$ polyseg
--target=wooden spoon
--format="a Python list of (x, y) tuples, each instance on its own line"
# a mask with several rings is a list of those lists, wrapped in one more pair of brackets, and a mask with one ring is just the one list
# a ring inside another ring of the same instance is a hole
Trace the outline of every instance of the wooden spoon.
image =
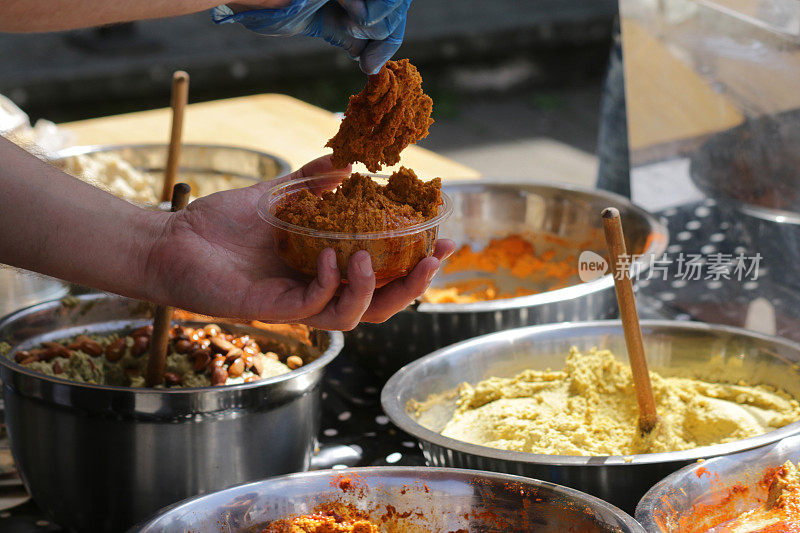
[(603, 210), (602, 219), (612, 274), (614, 278), (617, 299), (621, 317), (626, 345), (639, 409), (639, 427), (642, 432), (649, 433), (656, 425), (658, 418), (644, 350), (642, 337), (630, 273), (630, 261), (620, 265), (623, 259), (628, 258), (619, 211), (615, 208), (610, 207)]
[(175, 182), (180, 160), (184, 111), (188, 98), (189, 75), (183, 71), (176, 71), (173, 75), (171, 98), (172, 119), (170, 139), (163, 186), (160, 201), (162, 202), (169, 201)]
[[(152, 337), (150, 343), (148, 361), (146, 372), (146, 383), (149, 387), (153, 387), (164, 382), (165, 363), (169, 338), (169, 333), (174, 307), (158, 305), (154, 316)], [(188, 203), (191, 187), (184, 183), (177, 183), (172, 193), (172, 199), (171, 212), (182, 210)]]

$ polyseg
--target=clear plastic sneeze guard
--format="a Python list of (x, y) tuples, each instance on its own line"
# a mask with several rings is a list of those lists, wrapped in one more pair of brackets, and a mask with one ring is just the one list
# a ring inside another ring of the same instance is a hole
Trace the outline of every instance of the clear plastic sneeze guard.
[[(761, 254), (765, 265), (800, 261), (800, 0), (620, 0), (620, 7), (632, 184), (635, 200), (637, 187), (678, 191), (686, 198), (706, 196), (715, 200), (724, 218), (742, 229), (750, 249)], [(787, 270), (788, 281), (800, 287), (800, 276)]]

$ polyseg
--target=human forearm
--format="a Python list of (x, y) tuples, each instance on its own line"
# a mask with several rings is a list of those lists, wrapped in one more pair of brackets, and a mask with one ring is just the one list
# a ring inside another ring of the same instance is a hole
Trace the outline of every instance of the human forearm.
[(146, 268), (150, 247), (158, 237), (168, 214), (144, 210), (80, 181), (37, 159), (0, 136), (0, 222), (4, 230), (0, 233), (0, 262), (50, 275), (77, 283), (134, 297), (150, 297)]
[[(0, 31), (11, 32), (40, 32), (65, 30), (138, 20), (177, 16), (206, 10), (224, 3), (218, 0), (138, 0), (125, 1), (57, 0), (3, 0), (0, 4)], [(289, 0), (252, 0), (249, 4), (262, 7), (281, 7), (287, 4)]]

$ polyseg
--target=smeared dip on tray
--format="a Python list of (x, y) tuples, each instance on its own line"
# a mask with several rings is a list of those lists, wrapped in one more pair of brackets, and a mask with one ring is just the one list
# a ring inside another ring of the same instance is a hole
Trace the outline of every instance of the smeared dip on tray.
[(716, 474), (702, 468), (696, 472), (698, 477), (709, 476), (711, 482), (707, 500), (693, 505), (691, 509), (676, 517), (677, 523), (662, 524), (661, 527), (686, 533), (800, 533), (800, 470), (796, 464), (788, 461), (782, 465), (767, 469), (760, 478), (725, 486)]
[[(250, 382), (287, 373), (303, 365), (303, 360), (298, 356), (262, 349), (258, 341), (246, 335), (237, 336), (225, 332), (218, 324), (209, 324), (196, 328), (176, 325), (170, 331), (166, 362), (165, 387), (200, 387)], [(147, 325), (124, 335), (82, 335), (58, 342), (45, 342), (37, 348), (15, 352), (14, 357), (16, 362), (35, 371), (77, 382), (117, 386), (144, 387), (148, 350), (152, 334), (152, 326)], [(0, 350), (4, 354), (8, 352), (9, 346), (5, 344)]]
[[(526, 370), (511, 378), (492, 377), (474, 385), (464, 383), (458, 388), (456, 412), (440, 433), (444, 436), (470, 443), (499, 449), (553, 455), (598, 456), (669, 452), (734, 441), (762, 434), (777, 429), (800, 419), (800, 403), (786, 392), (762, 385), (713, 383), (681, 377), (665, 377), (651, 371), (651, 379), (660, 422), (651, 433), (643, 435), (637, 429), (638, 411), (630, 368), (607, 350), (593, 350), (584, 354), (573, 347), (562, 370)], [(434, 395), (425, 402), (412, 405), (418, 416), (442, 401)]]
[(261, 533), (381, 533), (378, 525), (364, 518), (354, 518), (342, 516), (334, 511), (324, 511), (317, 513), (295, 517), (274, 522), (268, 527)]
[[(523, 296), (562, 288), (579, 282), (577, 250), (589, 249), (591, 242), (572, 243), (556, 236), (547, 234), (533, 235), (512, 234), (501, 238), (494, 238), (482, 249), (466, 244), (459, 248), (443, 265), (442, 270), (445, 275), (466, 274), (463, 279), (447, 281), (440, 285), (430, 287), (423, 296), (423, 301), (431, 303), (470, 303)], [(504, 288), (498, 280), (502, 275), (508, 280)]]

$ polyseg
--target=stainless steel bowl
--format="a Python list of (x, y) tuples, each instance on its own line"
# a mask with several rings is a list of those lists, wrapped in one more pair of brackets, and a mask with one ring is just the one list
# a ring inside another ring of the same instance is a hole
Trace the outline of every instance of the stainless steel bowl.
[(800, 142), (800, 110), (749, 119), (739, 126), (714, 135), (692, 154), (690, 172), (693, 181), (698, 188), (716, 201), (728, 217), (740, 224), (748, 249), (761, 254), (776, 279), (800, 288), (800, 278), (793, 267), (800, 262), (800, 175), (797, 171), (800, 155), (797, 147)]
[(63, 297), (68, 293), (69, 289), (66, 283), (50, 277), (4, 265), (0, 265), (0, 317), (12, 312), (37, 303)]
[[(609, 349), (622, 358), (627, 353), (619, 321), (598, 321), (583, 323), (536, 326), (505, 331), (462, 342), (435, 352), (403, 368), (390, 379), (382, 391), (381, 399), (384, 411), (397, 426), (418, 439), (428, 464), (435, 466), (453, 466), (512, 473), (547, 480), (590, 493), (631, 512), (642, 495), (655, 483), (668, 474), (695, 460), (759, 447), (800, 432), (800, 421), (763, 435), (730, 443), (675, 452), (603, 457), (558, 456), (506, 451), (461, 442), (438, 434), (455, 410), (455, 397), (427, 414), (422, 424), (408, 407), (411, 400), (424, 401), (431, 395), (453, 390), (462, 382), (475, 383), (492, 376), (511, 377), (525, 369), (562, 368), (571, 345), (585, 351), (595, 346)], [(665, 321), (642, 321), (645, 350), (651, 370), (667, 375), (687, 375), (714, 380), (714, 367), (707, 364), (715, 355), (724, 358), (732, 379), (778, 386), (800, 399), (800, 344), (735, 328), (697, 323)]]
[[(196, 144), (184, 144), (181, 149), (180, 166), (177, 181), (183, 181), (192, 186), (193, 194), (203, 190), (203, 182), (213, 178), (226, 177), (232, 182), (231, 187), (251, 184), (257, 181), (267, 181), (284, 175), (290, 172), (291, 168), (288, 162), (278, 156), (246, 148), (231, 146)], [(130, 145), (100, 145), (71, 147), (57, 152), (51, 161), (55, 162), (79, 155), (105, 154), (116, 155), (141, 172), (162, 174), (165, 169), (168, 145), (164, 144), (134, 144)]]
[[(765, 494), (763, 487), (757, 486), (767, 470), (779, 466), (787, 461), (800, 462), (800, 437), (790, 437), (760, 448), (725, 456), (687, 466), (665, 478), (650, 489), (641, 500), (636, 510), (636, 517), (649, 533), (678, 533), (682, 531), (679, 519), (691, 519), (695, 505), (714, 505), (724, 499), (731, 501), (731, 488), (735, 485), (747, 487), (747, 491), (735, 491), (733, 497), (738, 508), (744, 510), (764, 504), (756, 498)], [(708, 518), (715, 516), (706, 510), (702, 515)], [(726, 519), (723, 515), (720, 520)]]
[[(242, 482), (307, 469), (314, 449), (321, 416), (321, 380), (325, 366), (336, 357), (344, 345), (341, 333), (320, 331), (312, 348), (286, 337), (273, 337), (314, 361), (288, 374), (244, 384), (221, 387), (159, 390), (81, 384), (35, 372), (13, 362), (13, 352), (35, 346), (43, 341), (63, 339), (84, 332), (103, 334), (137, 327), (152, 321), (148, 304), (99, 293), (78, 297), (76, 305), (53, 301), (22, 310), (0, 321), (0, 339), (14, 346), (8, 358), (0, 358), (6, 421), (13, 455), (23, 481), (38, 505), (56, 522), (74, 531), (121, 531), (172, 502)], [(230, 330), (263, 339), (271, 334), (255, 328), (228, 324)]]
[[(166, 509), (156, 517), (131, 531), (150, 533), (170, 531), (227, 532), (257, 531), (271, 521), (312, 512), (318, 507), (337, 502), (354, 505), (368, 513), (370, 519), (379, 522), (384, 530), (408, 533), (442, 533), (455, 531), (482, 532), (523, 532), (552, 533), (570, 531), (585, 533), (638, 533), (644, 530), (630, 516), (605, 502), (577, 491), (549, 483), (515, 476), (464, 470), (420, 467), (375, 467), (297, 474), (243, 485), (186, 501)], [(338, 488), (339, 480), (351, 478), (355, 490), (343, 491)]]
[[(490, 239), (516, 233), (550, 233), (569, 240), (591, 242), (589, 249), (605, 254), (600, 213), (603, 208), (613, 205), (620, 210), (626, 234), (628, 253), (661, 255), (667, 247), (668, 231), (656, 218), (619, 195), (601, 191), (529, 182), (472, 182), (446, 183), (443, 188), (453, 200), (453, 215), (440, 226), (440, 236), (454, 239), (457, 244), (486, 245)], [(575, 279), (575, 284), (562, 289), (527, 296), (466, 304), (438, 304), (422, 303), (404, 310), (382, 324), (362, 324), (346, 336), (349, 351), (364, 365), (387, 377), (404, 365), (434, 350), (474, 336), (527, 325), (617, 317), (617, 308), (612, 276), (608, 274), (585, 284)], [(448, 276), (441, 274), (434, 280), (434, 286), (448, 282)], [(636, 267), (645, 273), (648, 261), (639, 259)]]

